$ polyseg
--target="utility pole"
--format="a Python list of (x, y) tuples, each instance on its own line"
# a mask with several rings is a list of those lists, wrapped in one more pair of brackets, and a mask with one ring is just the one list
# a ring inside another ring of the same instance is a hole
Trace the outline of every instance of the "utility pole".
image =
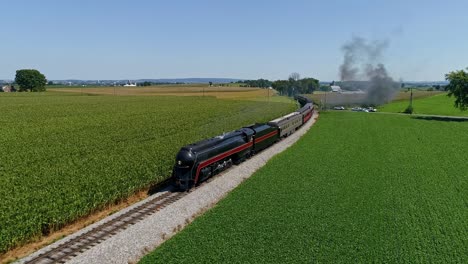
[(410, 106), (412, 109), (413, 95), (413, 90), (412, 92), (413, 88), (411, 86), (410, 91)]
[(324, 108), (326, 111), (327, 107), (326, 109), (327, 99), (327, 95), (328, 91), (325, 91), (325, 99)]

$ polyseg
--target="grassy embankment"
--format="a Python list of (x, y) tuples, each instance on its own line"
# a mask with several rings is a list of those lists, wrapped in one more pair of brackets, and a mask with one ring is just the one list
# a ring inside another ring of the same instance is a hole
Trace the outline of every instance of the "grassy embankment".
[[(454, 101), (456, 100), (452, 97), (448, 97), (446, 93), (442, 93), (433, 96), (421, 98), (417, 98), (413, 100), (413, 104), (414, 114), (442, 115), (451, 116), (468, 116), (468, 111), (461, 111), (457, 108), (454, 107)], [(396, 113), (403, 112), (407, 108), (409, 104), (409, 100), (407, 99), (405, 100), (399, 100), (385, 105), (378, 109), (383, 112), (392, 112)]]
[(47, 92), (43, 93), (0, 93), (0, 152), (2, 156), (0, 163), (0, 253), (45, 234), (110, 203), (123, 199), (136, 191), (169, 177), (176, 152), (183, 145), (252, 123), (270, 120), (297, 108), (295, 103), (272, 103), (232, 100), (220, 100), (213, 97), (124, 96), (81, 96), (76, 94)]
[(431, 121), (412, 118), (408, 116), (345, 112), (324, 112), (315, 126), (294, 146), (277, 156), (207, 213), (197, 219), (185, 229), (142, 260), (142, 263), (366, 263), (374, 262), (409, 263), (464, 263), (468, 258), (468, 173), (466, 154), (468, 147), (468, 122)]

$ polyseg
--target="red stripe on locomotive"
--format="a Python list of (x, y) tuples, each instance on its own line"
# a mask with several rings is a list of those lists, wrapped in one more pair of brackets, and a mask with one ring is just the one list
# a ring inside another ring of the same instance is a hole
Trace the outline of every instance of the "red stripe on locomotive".
[(277, 135), (278, 131), (276, 130), (274, 131), (273, 131), (267, 134), (262, 136), (257, 139), (255, 139), (255, 143), (260, 142), (275, 135)]
[(205, 167), (213, 163), (223, 159), (229, 156), (244, 150), (253, 145), (253, 142), (249, 142), (245, 144), (244, 144), (229, 151), (219, 154), (216, 156), (212, 158), (202, 162), (198, 165), (196, 174), (194, 182), (196, 184), (198, 180), (200, 171)]

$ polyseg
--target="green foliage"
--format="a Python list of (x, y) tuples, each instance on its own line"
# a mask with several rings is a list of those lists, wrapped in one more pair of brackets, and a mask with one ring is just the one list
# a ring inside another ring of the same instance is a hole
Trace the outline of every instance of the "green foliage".
[(433, 88), (431, 91), (435, 89), (435, 90), (439, 91), (444, 90), (445, 87), (440, 85), (433, 85), (432, 89)]
[(139, 83), (136, 85), (141, 86), (151, 86), (152, 84), (152, 82), (146, 81)]
[(412, 114), (414, 110), (412, 105), (408, 105), (408, 106), (403, 112), (403, 113), (408, 114)]
[(294, 110), (295, 104), (285, 103), (221, 100), (207, 97), (81, 96), (68, 93), (60, 95), (22, 93), (9, 95), (5, 93), (0, 96), (0, 152), (2, 156), (0, 163), (0, 252), (61, 226), (94, 210), (129, 196), (136, 191), (163, 180), (170, 176), (176, 153), (183, 145), (226, 132), (250, 123), (267, 121)]
[(23, 70), (18, 70), (16, 71), (15, 82), (20, 86), (19, 91), (29, 91), (33, 92), (46, 91), (45, 86), (47, 82), (46, 77), (41, 73), (37, 70), (33, 69), (21, 69)]
[(455, 96), (455, 106), (459, 108), (464, 111), (468, 108), (468, 73), (463, 70), (455, 71), (449, 73), (444, 77), (450, 82), (447, 86), (448, 96)]
[(319, 90), (322, 91), (329, 92), (333, 90), (331, 88), (330, 85), (320, 85)]
[[(466, 111), (464, 112), (458, 109), (453, 106), (454, 99), (446, 96), (446, 93), (442, 93), (433, 96), (413, 99), (414, 114), (446, 115), (449, 116), (468, 116), (468, 112)], [(378, 109), (381, 112), (404, 112), (408, 104), (407, 98), (403, 101), (398, 101), (387, 104)]]
[(448, 122), (419, 120), (406, 116), (343, 112), (323, 112), (316, 125), (299, 142), (276, 157), (214, 207), (152, 253), (142, 259), (141, 263), (464, 263), (468, 257), (466, 239), (468, 235), (468, 212), (466, 202), (468, 198), (468, 166), (466, 162), (466, 150), (468, 146), (468, 122)]
[(272, 87), (276, 90), (282, 95), (293, 96), (297, 94), (308, 94), (312, 93), (319, 88), (319, 80), (312, 78), (296, 79), (298, 78), (290, 78), (287, 80), (278, 80), (272, 83)]
[(298, 81), (299, 85), (299, 93), (312, 93), (316, 90), (317, 90), (319, 86), (319, 82), (317, 79), (311, 78), (303, 78)]
[(271, 81), (264, 79), (260, 79), (256, 80), (243, 80), (236, 82), (242, 84), (241, 87), (255, 87), (266, 88), (271, 87), (272, 83)]

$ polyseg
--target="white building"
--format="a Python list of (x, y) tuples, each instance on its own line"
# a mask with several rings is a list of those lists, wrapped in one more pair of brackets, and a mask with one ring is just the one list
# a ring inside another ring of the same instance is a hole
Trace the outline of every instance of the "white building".
[(136, 87), (137, 85), (135, 81), (135, 83), (131, 83), (129, 80), (127, 83), (122, 86), (127, 87)]
[(336, 85), (332, 85), (331, 87), (330, 85), (332, 92), (334, 92), (341, 93), (342, 91), (341, 87)]

